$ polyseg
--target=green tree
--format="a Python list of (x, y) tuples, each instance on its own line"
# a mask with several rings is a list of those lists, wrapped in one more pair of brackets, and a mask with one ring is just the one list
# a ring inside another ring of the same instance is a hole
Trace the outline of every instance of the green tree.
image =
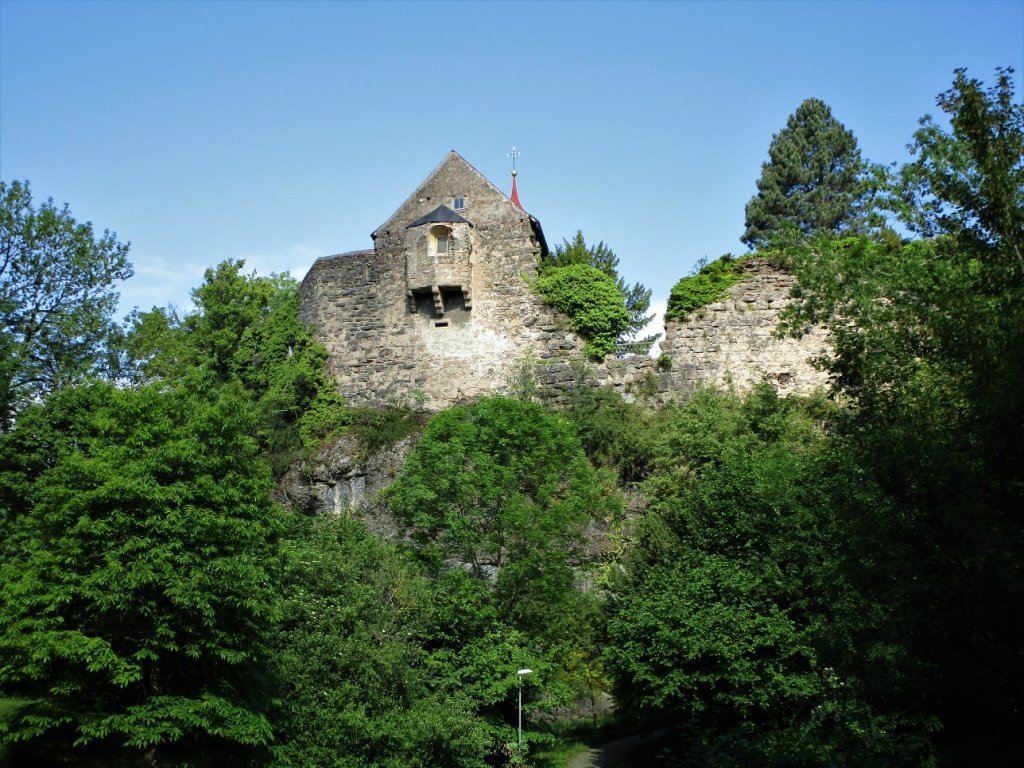
[[(11, 450), (30, 445), (36, 432), (56, 454), (36, 449), (37, 468), (21, 463), (0, 476), (7, 500), (14, 489), (26, 492), (6, 532), (14, 542), (0, 568), (0, 688), (25, 704), (0, 727), (5, 743), (19, 745), (17, 754), (45, 763), (71, 756), (104, 764), (124, 758), (156, 763), (190, 762), (195, 755), (231, 764), (243, 760), (247, 748), (267, 744), (272, 736), (262, 689), (267, 629), (278, 608), (268, 574), (282, 517), (270, 498), (271, 478), (257, 459), (250, 433), (255, 413), (236, 386), (219, 387), (201, 372), (176, 384), (119, 390), (106, 385), (66, 389), (27, 411), (16, 429), (0, 441), (6, 470)], [(71, 439), (54, 441), (55, 429), (37, 429), (52, 417), (56, 429), (66, 420), (76, 425)]]
[(588, 461), (569, 422), (539, 405), (494, 395), (472, 406), (459, 406), (440, 413), (431, 420), (396, 481), (386, 492), (391, 509), (419, 547), (437, 565), (445, 561), (463, 562), (475, 577), (493, 580), (501, 614), (527, 628), (540, 630), (549, 624), (543, 603), (557, 600), (573, 589), (572, 560), (581, 553), (583, 527), (590, 521), (615, 514), (617, 500)]
[(653, 317), (649, 312), (650, 308), (651, 290), (638, 283), (629, 286), (619, 274), (618, 270), (619, 260), (616, 254), (602, 241), (592, 246), (587, 245), (581, 231), (577, 231), (572, 241), (564, 240), (547, 257), (542, 269), (561, 267), (579, 264), (588, 265), (603, 272), (614, 280), (617, 288), (623, 297), (629, 318), (628, 326), (619, 335), (618, 342), (622, 345), (628, 345), (630, 350), (637, 354), (646, 354), (660, 334), (649, 335), (641, 339), (632, 340), (644, 329)]
[(108, 361), (108, 342), (114, 326), (111, 320), (119, 298), (113, 284), (133, 275), (127, 259), (128, 245), (117, 242), (113, 233), (106, 231), (97, 239), (90, 223), (77, 224), (66, 205), (58, 209), (51, 199), (35, 208), (28, 183), (0, 183), (0, 411), (0, 432), (11, 428), (13, 416), (28, 403), (104, 369)]
[[(432, 609), (424, 638), (431, 674), (449, 691), (465, 691), (488, 726), (498, 752), (507, 751), (514, 739), (517, 669), (525, 666), (534, 670), (525, 693), (527, 710), (558, 707), (586, 695), (587, 674), (599, 666), (599, 615), (596, 598), (575, 588), (580, 570), (585, 574), (583, 531), (587, 523), (608, 524), (622, 507), (607, 478), (590, 466), (570, 423), (537, 404), (497, 396), (441, 412), (431, 420), (395, 483), (386, 492), (391, 509), (415, 545), (414, 556), (425, 565), (434, 583)], [(544, 692), (543, 699), (530, 695), (535, 688)]]
[(1016, 99), (1012, 68), (997, 69), (995, 85), (986, 90), (978, 79), (968, 78), (964, 69), (957, 69), (953, 86), (937, 98), (938, 107), (950, 117), (950, 130), (945, 130), (930, 116), (923, 117), (910, 149), (916, 159), (902, 167), (895, 181), (895, 193), (888, 201), (910, 230), (926, 237), (953, 235), (959, 248), (984, 259), (993, 279), (1019, 281), (1024, 271), (1024, 106)]
[(390, 546), (372, 535), (361, 522), (336, 517), (294, 518), (284, 540), (280, 578), (284, 615), (274, 642), (281, 685), (273, 765), (286, 766), (429, 768), (482, 768), (493, 741), (487, 726), (475, 713), (477, 702), (458, 687), (448, 688), (426, 667), (423, 643), (430, 624), (431, 588), (428, 582)]
[(996, 86), (988, 90), (958, 71), (952, 89), (938, 97), (939, 106), (950, 114), (950, 133), (926, 117), (915, 137), (915, 160), (897, 174), (895, 193), (904, 222), (929, 238), (906, 243), (861, 239), (819, 242), (793, 252), (800, 292), (791, 325), (822, 322), (830, 328), (833, 351), (828, 362), (840, 391), (853, 408), (837, 434), (849, 456), (884, 501), (839, 506), (850, 553), (840, 564), (867, 602), (887, 606), (886, 617), (858, 640), (861, 647), (887, 648), (892, 660), (885, 687), (878, 684), (875, 701), (898, 699), (905, 712), (936, 719), (942, 729), (934, 739), (950, 764), (1012, 764), (1017, 757), (1009, 735), (1022, 727), (1017, 683), (1024, 675), (1019, 628), (1007, 620), (1024, 600), (1019, 564), (1024, 558), (1024, 530), (1021, 526), (1024, 402), (1019, 383), (1024, 377), (1024, 284), (1021, 279), (1022, 107), (1014, 102), (1009, 70), (1000, 70)]
[(851, 651), (851, 623), (860, 626), (863, 605), (834, 566), (844, 543), (837, 533), (829, 489), (856, 489), (856, 474), (849, 464), (833, 460), (821, 426), (833, 413), (824, 401), (782, 399), (767, 385), (746, 397), (705, 391), (668, 416), (655, 451), (655, 468), (644, 487), (649, 504), (621, 578), (614, 581), (606, 659), (615, 676), (616, 699), (623, 711), (651, 725), (674, 725), (680, 740), (676, 765), (890, 765), (899, 759), (919, 757), (917, 742), (898, 718), (864, 703), (859, 660)]
[(855, 136), (833, 117), (830, 107), (818, 99), (811, 98), (804, 101), (788, 119), (786, 127), (772, 138), (769, 148), (769, 160), (762, 165), (762, 173), (757, 182), (758, 193), (746, 204), (745, 230), (741, 241), (753, 250), (762, 249), (789, 227), (806, 236), (825, 233), (841, 234), (861, 229), (866, 222), (865, 209), (869, 194), (866, 163), (862, 160)]
[(572, 389), (565, 415), (573, 424), (588, 458), (594, 465), (614, 471), (622, 484), (643, 480), (649, 470), (652, 459), (656, 416), (641, 406), (624, 401), (622, 396), (611, 388), (585, 385)]
[(274, 475), (281, 474), (296, 458), (304, 442), (310, 442), (343, 426), (346, 416), (343, 400), (335, 392), (325, 367), (326, 350), (316, 341), (310, 328), (299, 321), (298, 284), (286, 275), (257, 276), (244, 274), (244, 261), (228, 260), (206, 271), (203, 283), (191, 293), (196, 309), (182, 318), (174, 311), (157, 308), (145, 313), (134, 313), (125, 343), (136, 381), (175, 380), (195, 368), (209, 369), (219, 382), (240, 382), (260, 410), (259, 434)]

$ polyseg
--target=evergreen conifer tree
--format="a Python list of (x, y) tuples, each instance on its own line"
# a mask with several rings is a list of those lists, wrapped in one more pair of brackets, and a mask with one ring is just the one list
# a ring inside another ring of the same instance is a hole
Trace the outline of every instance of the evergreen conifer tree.
[(868, 190), (866, 175), (867, 164), (862, 160), (855, 136), (832, 116), (831, 108), (819, 99), (812, 98), (804, 101), (788, 119), (786, 127), (774, 136), (769, 147), (769, 161), (763, 164), (761, 177), (757, 182), (758, 193), (747, 204), (745, 211), (746, 231), (740, 240), (754, 250), (768, 244), (773, 236), (791, 225), (804, 235), (856, 230), (863, 224), (865, 217), (863, 206)]

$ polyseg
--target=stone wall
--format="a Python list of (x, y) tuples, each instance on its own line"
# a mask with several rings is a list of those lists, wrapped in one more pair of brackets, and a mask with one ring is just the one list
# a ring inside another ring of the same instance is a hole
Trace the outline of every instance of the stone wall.
[[(453, 151), (373, 235), (375, 248), (318, 259), (301, 284), (301, 319), (312, 324), (329, 353), (328, 368), (349, 403), (378, 405), (419, 402), (430, 411), (492, 393), (521, 392), (530, 386), (539, 398), (558, 404), (575, 385), (609, 385), (629, 400), (654, 404), (683, 399), (702, 384), (746, 388), (766, 377), (783, 392), (807, 392), (828, 382), (808, 361), (824, 349), (825, 333), (819, 328), (799, 340), (775, 337), (778, 314), (788, 304), (793, 278), (762, 259), (745, 262), (746, 278), (730, 288), (726, 297), (681, 320), (668, 321), (661, 349), (668, 368), (642, 356), (583, 363), (581, 342), (570, 329), (569, 319), (539, 299), (530, 287), (545, 243), (538, 223)], [(448, 232), (444, 255), (436, 249), (436, 232)]]
[[(329, 353), (329, 369), (344, 396), (352, 403), (382, 404), (422, 397), (426, 409), (438, 410), (459, 401), (512, 389), (526, 359), (579, 356), (583, 344), (568, 329), (568, 320), (540, 300), (530, 288), (542, 246), (542, 236), (529, 216), (456, 154), (452, 153), (374, 235), (375, 249), (319, 259), (301, 283), (302, 320), (312, 323)], [(458, 195), (466, 204), (457, 213), (471, 224), (455, 230), (461, 262), (468, 258), (468, 268), (460, 266), (458, 290), (440, 285), (444, 306), (439, 314), (435, 300), (419, 286), (429, 252), (429, 226), (421, 234), (410, 225), (440, 205), (448, 205)]]
[(671, 369), (663, 375), (667, 390), (689, 392), (702, 385), (729, 386), (745, 389), (766, 377), (783, 393), (798, 392), (805, 393), (828, 383), (827, 374), (814, 368), (810, 361), (826, 348), (826, 334), (823, 328), (814, 328), (800, 339), (776, 336), (779, 314), (791, 301), (789, 294), (796, 278), (765, 261), (756, 259), (745, 262), (746, 278), (730, 288), (725, 298), (696, 311), (684, 319), (668, 321), (661, 351), (671, 362)]

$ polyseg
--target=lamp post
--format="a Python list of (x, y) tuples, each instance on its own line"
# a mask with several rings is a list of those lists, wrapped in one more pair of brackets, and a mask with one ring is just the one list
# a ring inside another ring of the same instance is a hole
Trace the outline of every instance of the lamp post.
[(522, 682), (523, 676), (532, 673), (532, 669), (524, 668), (517, 671), (519, 687), (518, 700), (518, 756), (521, 762), (522, 756)]

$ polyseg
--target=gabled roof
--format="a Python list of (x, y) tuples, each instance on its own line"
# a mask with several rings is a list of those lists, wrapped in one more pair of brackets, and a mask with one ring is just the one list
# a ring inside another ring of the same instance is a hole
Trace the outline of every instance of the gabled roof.
[(372, 239), (376, 239), (379, 232), (386, 229), (396, 223), (395, 219), (410, 203), (420, 197), (423, 189), (430, 183), (433, 178), (443, 171), (453, 172), (457, 174), (468, 174), (480, 180), (497, 198), (502, 199), (512, 204), (508, 197), (496, 186), (485, 177), (455, 151), (451, 150), (442, 161), (392, 215), (371, 234)]
[(471, 223), (447, 206), (442, 204), (429, 213), (408, 225), (407, 228), (411, 228), (430, 223)]

